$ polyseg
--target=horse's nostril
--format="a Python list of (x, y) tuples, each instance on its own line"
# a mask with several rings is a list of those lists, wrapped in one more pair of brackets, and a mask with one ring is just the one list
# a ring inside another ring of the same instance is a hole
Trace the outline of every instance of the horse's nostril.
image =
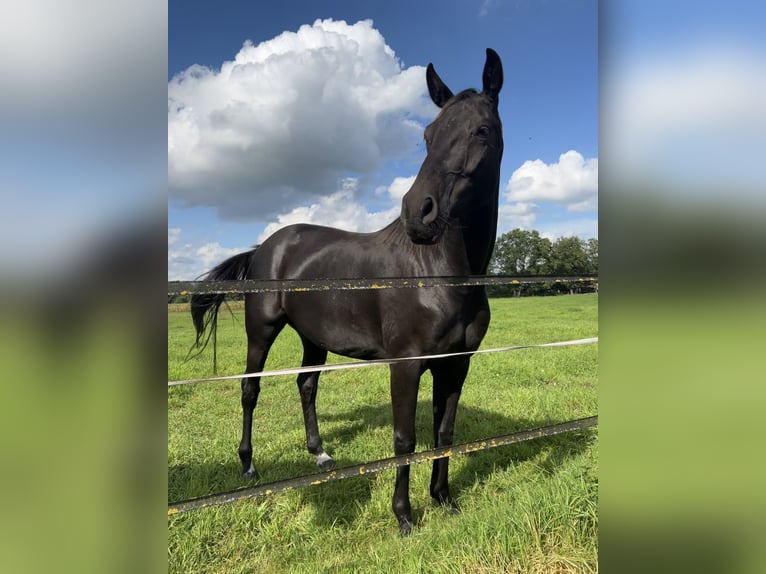
[(421, 213), (421, 218), (425, 218), (433, 209), (433, 202), (432, 198), (428, 197), (424, 201)]
[(427, 225), (433, 222), (436, 218), (438, 214), (438, 211), (436, 203), (433, 198), (429, 196), (424, 200), (421, 212), (421, 219), (423, 224)]

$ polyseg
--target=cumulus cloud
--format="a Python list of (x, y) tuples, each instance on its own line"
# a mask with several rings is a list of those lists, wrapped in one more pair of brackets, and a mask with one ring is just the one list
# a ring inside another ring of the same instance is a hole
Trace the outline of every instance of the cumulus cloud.
[(558, 163), (547, 164), (540, 160), (527, 161), (513, 173), (506, 187), (506, 201), (529, 203), (546, 201), (553, 202), (566, 206), (567, 210), (573, 212), (585, 212), (597, 209), (598, 186), (598, 158), (585, 159), (578, 151), (571, 150), (560, 155)]
[(404, 67), (369, 19), (352, 25), (342, 21), (318, 20), (311, 25), (304, 25), (296, 32), (287, 32), (255, 46), (247, 41), (234, 58), (215, 70), (196, 65), (176, 75), (168, 84), (168, 179), (170, 195), (186, 205), (215, 206), (222, 218), (232, 220), (255, 219), (267, 221), (281, 213), (327, 193), (342, 176), (377, 172), (386, 160), (401, 155), (402, 150), (412, 150), (421, 137), (424, 120), (430, 120), (437, 111), (427, 98), (424, 67)]
[(570, 237), (575, 236), (585, 240), (593, 238), (598, 238), (598, 220), (594, 218), (583, 218), (545, 224), (537, 228), (541, 236), (547, 238), (553, 242), (562, 237)]
[(401, 202), (402, 198), (407, 193), (414, 183), (416, 176), (414, 175), (409, 177), (396, 177), (389, 186), (384, 186), (376, 190), (376, 194), (385, 196), (397, 202)]
[(511, 204), (504, 204), (499, 206), (498, 219), (498, 234), (503, 234), (515, 228), (529, 230), (533, 229), (537, 216), (541, 211), (537, 204), (524, 202), (518, 202)]
[(379, 212), (369, 212), (365, 206), (360, 203), (356, 197), (358, 190), (358, 180), (350, 178), (343, 181), (341, 189), (308, 206), (300, 206), (285, 214), (279, 215), (275, 221), (267, 225), (264, 231), (258, 238), (258, 242), (262, 242), (280, 228), (297, 223), (309, 223), (328, 226), (356, 232), (367, 232), (379, 230), (399, 216), (401, 196), (395, 197), (401, 186), (401, 180), (414, 180), (414, 176), (410, 178), (396, 178), (395, 182), (388, 188), (393, 205), (389, 208)]
[(229, 257), (247, 250), (249, 247), (229, 248), (222, 246), (217, 242), (196, 243), (192, 242), (181, 242), (183, 231), (179, 228), (169, 228), (168, 233), (168, 280), (193, 280), (209, 270), (214, 266)]

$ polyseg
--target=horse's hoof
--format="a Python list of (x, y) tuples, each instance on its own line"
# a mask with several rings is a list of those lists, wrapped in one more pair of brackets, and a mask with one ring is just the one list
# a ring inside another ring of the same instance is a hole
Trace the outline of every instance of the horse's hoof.
[(316, 457), (316, 462), (321, 471), (325, 472), (328, 471), (333, 470), (336, 466), (335, 460), (324, 452)]
[(243, 472), (242, 477), (243, 481), (247, 481), (258, 480), (259, 476), (255, 468), (251, 462), (250, 466), (248, 470)]
[(399, 519), (400, 537), (405, 537), (410, 535), (412, 531), (413, 525), (411, 521), (407, 519)]

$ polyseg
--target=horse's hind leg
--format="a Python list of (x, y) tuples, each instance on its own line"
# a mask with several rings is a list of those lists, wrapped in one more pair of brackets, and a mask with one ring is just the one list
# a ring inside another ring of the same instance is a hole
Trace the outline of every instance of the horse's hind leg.
[[(256, 406), (260, 390), (260, 377), (243, 377), (241, 381), (241, 401), (243, 413), (243, 421), (242, 436), (238, 451), (241, 460), (244, 480), (250, 480), (257, 477), (257, 473), (252, 461), (252, 429), (253, 413)], [(273, 342), (286, 322), (281, 321), (271, 324), (263, 324), (255, 325), (248, 321), (248, 345), (246, 373), (262, 371), (269, 351)]]
[[(319, 434), (315, 405), (319, 375), (319, 371), (298, 374), (297, 383), (301, 399), (306, 435), (307, 450), (315, 457), (318, 466), (324, 471), (330, 470), (336, 466), (334, 460), (324, 451), (321, 438)], [(327, 351), (318, 347), (306, 339), (302, 339), (304, 350), (302, 366), (310, 366), (323, 365), (327, 357)]]

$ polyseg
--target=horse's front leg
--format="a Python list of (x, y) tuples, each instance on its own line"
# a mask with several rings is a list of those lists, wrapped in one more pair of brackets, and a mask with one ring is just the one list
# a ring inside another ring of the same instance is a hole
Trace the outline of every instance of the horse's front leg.
[[(420, 377), (424, 369), (423, 362), (412, 362), (392, 364), (390, 367), (394, 438), (394, 451), (396, 455), (409, 454), (414, 453), (416, 442), (415, 417)], [(413, 521), (409, 496), (409, 482), (410, 466), (397, 467), (395, 488), (392, 500), (392, 509), (399, 523), (400, 533), (405, 536), (411, 532)]]
[[(433, 424), (435, 448), (451, 445), (453, 440), (454, 427), (458, 403), (464, 381), (468, 371), (470, 359), (466, 357), (458, 358), (441, 362), (431, 367), (433, 378), (433, 407), (434, 417)], [(438, 502), (448, 506), (456, 512), (457, 507), (450, 494), (448, 483), (448, 477), (449, 457), (434, 460), (430, 488), (431, 496)]]

